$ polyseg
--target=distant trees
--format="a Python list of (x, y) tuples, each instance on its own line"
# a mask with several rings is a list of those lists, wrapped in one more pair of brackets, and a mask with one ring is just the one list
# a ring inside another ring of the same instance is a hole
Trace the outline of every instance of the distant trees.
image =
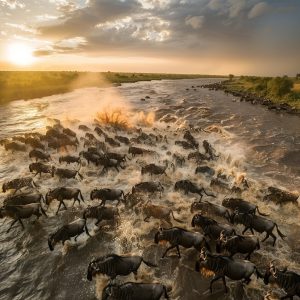
[(300, 73), (298, 73), (297, 75), (296, 73), (296, 78), (297, 80), (300, 79)]
[(286, 76), (282, 77), (275, 77), (268, 81), (267, 85), (267, 89), (268, 93), (274, 96), (278, 96), (281, 97), (291, 92), (291, 91), (293, 87), (293, 81), (289, 78)]
[(229, 74), (229, 80), (232, 81), (234, 77), (234, 75), (233, 74)]

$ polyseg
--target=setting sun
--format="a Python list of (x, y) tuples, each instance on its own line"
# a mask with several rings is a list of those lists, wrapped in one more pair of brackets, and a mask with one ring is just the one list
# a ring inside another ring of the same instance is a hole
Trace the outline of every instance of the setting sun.
[(33, 63), (34, 59), (33, 53), (33, 49), (29, 46), (25, 44), (19, 43), (12, 43), (7, 46), (7, 60), (12, 63), (16, 65), (29, 65)]

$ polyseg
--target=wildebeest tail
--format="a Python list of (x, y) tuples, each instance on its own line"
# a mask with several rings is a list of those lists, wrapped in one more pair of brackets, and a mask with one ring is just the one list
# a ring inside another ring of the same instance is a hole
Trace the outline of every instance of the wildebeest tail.
[(175, 217), (173, 211), (171, 211), (171, 216), (172, 214), (173, 219), (179, 223), (183, 223), (184, 222), (176, 218)]
[(259, 215), (264, 216), (269, 216), (269, 214), (265, 214), (259, 211), (259, 210), (258, 206), (256, 209)]
[(204, 188), (202, 189), (204, 193), (208, 196), (210, 196), (215, 198), (217, 197), (213, 194), (207, 193)]
[(157, 267), (157, 265), (149, 262), (145, 260), (142, 258), (142, 262), (148, 266), (149, 267)]
[(279, 229), (277, 224), (275, 222), (275, 224), (277, 231), (277, 232), (282, 239), (283, 239), (287, 236), (283, 234)]

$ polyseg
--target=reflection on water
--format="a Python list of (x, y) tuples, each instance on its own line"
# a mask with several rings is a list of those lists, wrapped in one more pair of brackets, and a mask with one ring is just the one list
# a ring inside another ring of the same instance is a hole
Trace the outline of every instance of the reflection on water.
[[(299, 213), (293, 206), (288, 205), (283, 208), (261, 202), (256, 196), (259, 190), (270, 185), (281, 186), (290, 190), (297, 190), (300, 185), (300, 165), (299, 161), (300, 145), (300, 117), (274, 113), (261, 106), (254, 106), (248, 103), (240, 103), (230, 96), (226, 96), (220, 91), (216, 92), (198, 88), (186, 90), (191, 87), (214, 81), (210, 79), (142, 82), (107, 89), (89, 88), (77, 90), (71, 93), (26, 101), (16, 101), (0, 107), (0, 139), (31, 131), (44, 131), (49, 122), (49, 118), (58, 118), (75, 131), (80, 122), (92, 127), (93, 119), (98, 111), (108, 111), (121, 108), (129, 116), (131, 123), (139, 124), (146, 121), (152, 124), (155, 115), (156, 122), (152, 125), (168, 136), (169, 141), (168, 150), (159, 145), (154, 150), (160, 153), (159, 160), (170, 159), (166, 151), (186, 153), (174, 145), (174, 141), (181, 138), (181, 133), (176, 130), (190, 125), (199, 126), (206, 130), (196, 134), (200, 144), (204, 138), (208, 139), (223, 156), (216, 163), (212, 162), (210, 166), (237, 177), (241, 174), (245, 174), (253, 184), (249, 192), (244, 195), (248, 200), (256, 203), (280, 225), (283, 231), (294, 238), (288, 238), (287, 243), (280, 240), (274, 250), (269, 244), (264, 244), (258, 254), (254, 255), (255, 262), (262, 268), (269, 259), (277, 258), (291, 268), (299, 268), (300, 257), (298, 221)], [(177, 257), (159, 261), (163, 248), (152, 244), (153, 231), (161, 224), (156, 220), (146, 223), (134, 213), (121, 208), (122, 222), (119, 228), (114, 232), (98, 232), (92, 221), (88, 223), (94, 238), (87, 239), (84, 235), (79, 237), (77, 243), (71, 242), (51, 253), (47, 245), (47, 236), (62, 224), (81, 216), (83, 207), (75, 206), (54, 217), (57, 203), (52, 203), (48, 211), (50, 218), (41, 218), (38, 222), (28, 221), (25, 232), (16, 227), (9, 234), (5, 234), (9, 221), (1, 220), (0, 264), (1, 268), (0, 279), (2, 284), (0, 288), (0, 299), (93, 299), (99, 292), (102, 279), (97, 279), (96, 287), (86, 280), (86, 269), (91, 258), (110, 252), (122, 253), (129, 252), (140, 254), (159, 264), (159, 270), (151, 271), (144, 267), (140, 275), (143, 280), (157, 280), (173, 286), (172, 298), (185, 300), (204, 299), (238, 299), (244, 293), (243, 299), (261, 299), (261, 295), (269, 290), (255, 279), (245, 291), (237, 284), (228, 283), (232, 290), (231, 296), (224, 295), (220, 285), (216, 284), (216, 291), (212, 296), (207, 291), (208, 281), (201, 279), (200, 275), (192, 271), (196, 257), (193, 251), (185, 251), (183, 259), (179, 262)], [(153, 162), (153, 158), (144, 158), (137, 161), (129, 162), (127, 168), (119, 173), (109, 172), (105, 177), (99, 177), (99, 170), (95, 167), (83, 165), (82, 170), (85, 179), (81, 182), (71, 180), (63, 183), (46, 175), (35, 179), (40, 186), (39, 190), (44, 194), (50, 189), (64, 184), (80, 188), (86, 200), (94, 187), (114, 187), (129, 192), (132, 186), (142, 180), (151, 180), (140, 175), (140, 166), (148, 162)], [(208, 188), (210, 180), (194, 174), (195, 166), (189, 161), (183, 169), (179, 168), (160, 179), (166, 190), (162, 199), (151, 199), (155, 202), (173, 207), (185, 222), (184, 226), (189, 227), (191, 216), (189, 209), (194, 197), (182, 195), (174, 192), (173, 185), (175, 181), (184, 178), (190, 178)], [(0, 151), (0, 183), (9, 178), (29, 175), (28, 164), (28, 154), (12, 154), (3, 151), (1, 146)], [(220, 203), (226, 194), (221, 190), (216, 201)], [(127, 153), (127, 147), (121, 146), (120, 153)], [(60, 154), (53, 153), (54, 164)], [(139, 100), (147, 96), (151, 97), (143, 101)], [(6, 196), (1, 194), (0, 201)], [(163, 119), (166, 123), (157, 121)], [(144, 130), (151, 132), (151, 128)]]

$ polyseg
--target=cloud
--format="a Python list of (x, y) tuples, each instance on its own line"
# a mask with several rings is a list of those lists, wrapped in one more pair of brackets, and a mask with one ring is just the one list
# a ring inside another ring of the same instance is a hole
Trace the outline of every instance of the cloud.
[(253, 7), (250, 11), (248, 15), (248, 18), (251, 19), (264, 15), (270, 8), (268, 4), (265, 2), (260, 2), (253, 6)]
[(125, 1), (121, 0), (89, 0), (88, 6), (65, 13), (64, 17), (57, 19), (59, 23), (54, 25), (48, 26), (44, 26), (40, 27), (41, 32), (46, 36), (54, 37), (67, 38), (78, 35), (82, 35), (86, 34), (94, 29), (95, 25), (109, 21), (113, 21), (127, 16), (137, 11), (142, 5), (135, 0), (129, 0)]
[(33, 34), (37, 34), (37, 30), (34, 28), (27, 26), (23, 24), (7, 23), (5, 23), (5, 25), (10, 27), (15, 28), (23, 32), (31, 33)]
[(187, 16), (185, 20), (185, 24), (190, 26), (194, 29), (199, 29), (203, 26), (205, 18), (204, 16)]
[(19, 8), (23, 9), (25, 6), (26, 5), (22, 2), (17, 0), (0, 0), (0, 4), (1, 6), (8, 7), (8, 8), (13, 10), (14, 9)]

